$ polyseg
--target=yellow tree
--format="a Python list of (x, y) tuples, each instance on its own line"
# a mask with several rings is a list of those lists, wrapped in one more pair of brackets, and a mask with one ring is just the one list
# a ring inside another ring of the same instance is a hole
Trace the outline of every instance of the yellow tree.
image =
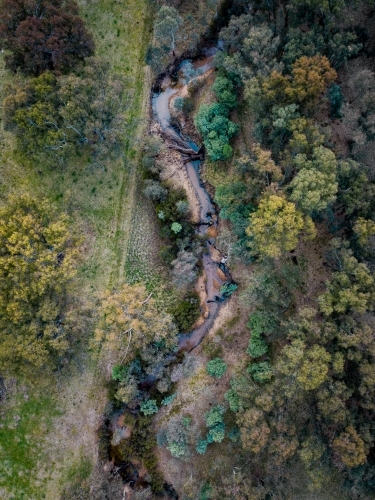
[(338, 454), (342, 462), (348, 467), (357, 467), (364, 464), (367, 461), (364, 442), (353, 426), (349, 425), (338, 437), (334, 439), (332, 446), (334, 451)]
[(250, 216), (250, 224), (246, 231), (251, 240), (249, 244), (252, 248), (254, 253), (258, 254), (262, 257), (268, 257), (277, 258), (284, 252), (292, 250), (297, 246), (299, 236), (303, 230), (307, 237), (315, 237), (315, 228), (310, 217), (305, 217), (296, 208), (294, 203), (288, 202), (282, 195), (266, 193), (260, 201), (257, 211)]
[(142, 284), (124, 284), (119, 290), (112, 293), (108, 292), (103, 295), (100, 310), (101, 319), (95, 334), (95, 343), (101, 346), (104, 357), (109, 359), (111, 369), (116, 363), (129, 363), (137, 354), (150, 365), (159, 362), (166, 352), (170, 352), (176, 347), (177, 331), (170, 315), (157, 310), (155, 301)]
[(253, 151), (256, 157), (256, 161), (253, 164), (254, 168), (265, 177), (266, 183), (269, 186), (272, 180), (277, 181), (282, 180), (282, 172), (280, 168), (275, 163), (272, 159), (270, 151), (263, 150), (259, 144), (253, 146)]
[(67, 335), (67, 323), (64, 313), (69, 283), (75, 275), (78, 239), (72, 235), (68, 214), (57, 214), (53, 206), (46, 200), (35, 199), (28, 195), (8, 197), (6, 205), (0, 208), (0, 368), (6, 372), (25, 371), (42, 367), (51, 361), (51, 356), (63, 353), (68, 348)]

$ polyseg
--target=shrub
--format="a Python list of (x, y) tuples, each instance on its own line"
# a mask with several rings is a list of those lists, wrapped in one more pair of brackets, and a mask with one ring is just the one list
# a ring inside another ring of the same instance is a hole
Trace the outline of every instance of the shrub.
[(208, 443), (206, 439), (200, 438), (202, 439), (199, 439), (196, 445), (196, 451), (200, 454), (202, 455), (206, 453)]
[(218, 405), (209, 410), (209, 411), (205, 413), (204, 417), (207, 425), (208, 427), (212, 427), (218, 424), (223, 422), (223, 417), (225, 410), (224, 406)]
[(200, 307), (199, 298), (196, 293), (191, 293), (186, 296), (183, 300), (178, 302), (170, 312), (174, 317), (176, 325), (180, 332), (184, 332), (186, 333), (190, 331), (193, 324), (197, 319), (200, 315)]
[(153, 400), (151, 399), (146, 401), (141, 404), (140, 409), (143, 414), (147, 416), (154, 414), (158, 412), (158, 408), (156, 400)]
[(162, 400), (161, 404), (165, 406), (171, 404), (173, 402), (177, 395), (177, 393), (175, 393), (167, 397)]
[(228, 401), (231, 411), (232, 411), (236, 413), (240, 410), (240, 398), (237, 394), (233, 389), (230, 389), (225, 393), (224, 398)]
[(221, 422), (210, 428), (208, 433), (207, 434), (207, 442), (209, 443), (216, 442), (222, 442), (225, 436), (225, 426), (224, 422)]
[(268, 346), (267, 344), (260, 334), (258, 333), (253, 332), (249, 341), (249, 343), (248, 347), (246, 351), (252, 358), (257, 358), (262, 356), (268, 352)]
[(223, 295), (223, 297), (227, 298), (232, 295), (234, 291), (238, 288), (238, 285), (234, 283), (225, 283), (220, 287), (220, 291)]
[(208, 374), (213, 377), (217, 378), (221, 378), (225, 373), (227, 368), (227, 366), (223, 359), (219, 358), (215, 358), (207, 363), (206, 369)]
[(225, 77), (217, 77), (212, 87), (213, 90), (219, 102), (225, 106), (229, 109), (235, 108), (237, 104), (237, 98), (234, 86), (231, 80)]
[(272, 371), (270, 366), (268, 362), (259, 362), (257, 363), (253, 363), (248, 366), (248, 371), (251, 375), (254, 381), (261, 383), (264, 383), (268, 381), (272, 378)]
[(171, 230), (176, 234), (177, 234), (182, 231), (182, 226), (181, 224), (177, 222), (173, 222), (171, 226)]

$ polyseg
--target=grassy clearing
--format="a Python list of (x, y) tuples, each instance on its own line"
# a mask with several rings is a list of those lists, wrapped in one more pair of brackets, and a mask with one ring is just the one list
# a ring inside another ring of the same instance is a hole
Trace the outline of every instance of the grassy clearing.
[[(149, 79), (144, 60), (151, 30), (152, 12), (146, 0), (127, 0), (120, 2), (113, 0), (79, 0), (83, 16), (96, 41), (97, 55), (105, 58), (110, 62), (112, 71), (126, 75), (128, 79), (128, 103), (124, 126), (124, 147), (118, 159), (105, 161), (100, 167), (93, 167), (83, 156), (64, 166), (53, 169), (40, 165), (26, 165), (16, 159), (13, 136), (0, 128), (0, 196), (13, 192), (25, 191), (53, 199), (60, 208), (71, 212), (86, 237), (82, 264), (79, 269), (78, 282), (79, 292), (89, 307), (95, 294), (125, 278), (134, 276), (147, 265), (147, 274), (152, 282), (161, 273), (152, 269), (156, 261), (150, 240), (142, 237), (143, 231), (152, 231), (152, 218), (147, 214), (149, 210), (137, 196), (139, 155), (138, 148), (147, 122)], [(70, 483), (74, 472), (74, 480), (84, 479), (94, 467), (97, 454), (96, 432), (106, 401), (106, 390), (103, 382), (96, 372), (96, 361), (82, 353), (64, 373), (52, 374), (27, 389), (29, 400), (24, 399), (23, 392), (19, 388), (9, 403), (3, 404), (0, 434), (0, 498), (58, 500), (65, 483)], [(13, 77), (4, 70), (4, 57), (0, 54), (0, 91), (4, 96), (4, 85)], [(128, 252), (132, 255), (131, 261), (137, 263), (130, 273), (127, 261)], [(129, 242), (137, 232), (136, 245)], [(22, 415), (21, 420), (14, 419), (18, 415)]]
[[(4, 499), (9, 498), (20, 499), (43, 498), (47, 476), (38, 474), (39, 464), (47, 457), (43, 444), (44, 437), (53, 426), (53, 419), (59, 414), (54, 401), (48, 394), (36, 390), (31, 394), (24, 387), (17, 389), (10, 402), (6, 403), (0, 418), (0, 497)], [(30, 477), (34, 477), (35, 481), (31, 484)]]

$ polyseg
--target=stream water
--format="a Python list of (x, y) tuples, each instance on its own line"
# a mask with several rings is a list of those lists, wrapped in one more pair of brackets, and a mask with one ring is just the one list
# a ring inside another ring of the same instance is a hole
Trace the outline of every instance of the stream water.
[[(202, 258), (202, 263), (206, 277), (207, 308), (206, 313), (206, 318), (202, 325), (198, 327), (188, 334), (180, 334), (179, 339), (179, 348), (190, 352), (200, 343), (212, 325), (218, 313), (220, 306), (224, 299), (223, 295), (220, 291), (220, 287), (225, 283), (231, 280), (230, 274), (225, 265), (225, 258), (219, 263), (211, 257), (215, 246), (215, 238), (208, 238)], [(187, 70), (191, 71), (191, 60), (184, 60), (177, 69), (177, 81), (173, 81), (167, 75), (160, 85), (161, 92), (153, 94), (152, 99), (153, 112), (164, 133), (168, 132), (169, 136), (176, 135), (185, 142), (186, 147), (198, 151), (199, 147), (194, 143), (186, 139), (171, 126), (171, 117), (169, 107), (170, 100), (187, 82)], [(200, 207), (200, 218), (196, 231), (199, 235), (206, 235), (210, 226), (218, 227), (218, 214), (210, 197), (202, 182), (200, 175), (200, 160), (190, 162), (185, 165), (188, 176), (196, 194)], [(206, 50), (205, 58), (193, 63), (193, 70), (200, 73), (204, 73), (212, 67), (212, 62), (215, 49)], [(223, 280), (223, 272), (227, 278)]]

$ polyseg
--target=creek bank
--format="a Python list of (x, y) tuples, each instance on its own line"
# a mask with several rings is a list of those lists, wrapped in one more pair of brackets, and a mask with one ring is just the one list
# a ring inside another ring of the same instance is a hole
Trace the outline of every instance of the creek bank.
[[(205, 303), (202, 308), (202, 316), (204, 320), (200, 319), (193, 331), (187, 334), (179, 334), (179, 348), (188, 352), (197, 347), (212, 326), (220, 307), (220, 303), (224, 301), (226, 297), (222, 287), (233, 282), (229, 270), (226, 265), (226, 256), (221, 254), (215, 245), (216, 236), (218, 232), (218, 212), (217, 207), (213, 202), (200, 176), (201, 158), (203, 161), (203, 150), (180, 130), (173, 126), (170, 110), (171, 101), (177, 95), (186, 93), (189, 77), (186, 73), (188, 65), (192, 66), (193, 70), (199, 72), (198, 78), (204, 78), (213, 68), (213, 57), (217, 49), (212, 47), (205, 50), (204, 57), (199, 57), (194, 60), (180, 60), (172, 67), (173, 71), (164, 73), (153, 87), (152, 102), (153, 118), (159, 126), (161, 135), (167, 148), (181, 152), (179, 170), (185, 170), (198, 202), (199, 210), (195, 233), (206, 241), (201, 261), (205, 278)], [(200, 289), (202, 285), (201, 279), (199, 285)], [(155, 128), (153, 123), (151, 130)]]

